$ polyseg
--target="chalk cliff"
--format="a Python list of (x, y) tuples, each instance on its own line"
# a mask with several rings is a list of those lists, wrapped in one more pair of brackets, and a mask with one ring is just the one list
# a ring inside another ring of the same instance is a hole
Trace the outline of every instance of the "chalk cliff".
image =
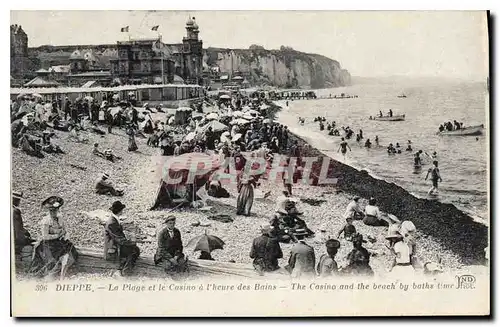
[(297, 88), (320, 88), (346, 86), (351, 84), (351, 77), (348, 71), (342, 68), (338, 62), (324, 56), (316, 54), (308, 54), (283, 47), (279, 50), (266, 50), (260, 47), (251, 48), (249, 49), (234, 49), (206, 48), (204, 55), (204, 60), (208, 66), (219, 66), (221, 73), (230, 73), (237, 70), (243, 73), (251, 84), (268, 84), (282, 87)]

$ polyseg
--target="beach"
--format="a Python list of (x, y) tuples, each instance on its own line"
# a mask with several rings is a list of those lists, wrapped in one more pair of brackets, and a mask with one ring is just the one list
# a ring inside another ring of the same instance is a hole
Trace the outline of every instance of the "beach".
[[(161, 164), (165, 158), (158, 155), (158, 149), (147, 147), (145, 138), (137, 138), (139, 152), (127, 152), (127, 137), (123, 131), (115, 129), (115, 134), (107, 134), (103, 137), (91, 134), (88, 145), (67, 140), (67, 133), (56, 131), (57, 138), (53, 141), (67, 152), (63, 155), (48, 155), (43, 159), (31, 157), (16, 149), (12, 149), (12, 188), (24, 191), (25, 195), (21, 205), (25, 226), (35, 237), (40, 235), (39, 221), (47, 214), (40, 206), (41, 201), (51, 195), (60, 195), (66, 201), (60, 212), (67, 225), (68, 237), (78, 247), (102, 248), (103, 227), (84, 213), (99, 209), (108, 210), (113, 201), (120, 199), (126, 206), (123, 223), (127, 234), (140, 241), (141, 256), (151, 258), (156, 250), (156, 231), (167, 214), (174, 214), (177, 218), (177, 227), (181, 231), (184, 245), (192, 238), (206, 232), (221, 237), (225, 243), (224, 250), (213, 251), (214, 260), (223, 262), (252, 263), (249, 253), (253, 238), (260, 234), (259, 226), (269, 221), (273, 214), (275, 199), (281, 194), (282, 184), (263, 180), (259, 189), (272, 192), (268, 198), (255, 200), (251, 216), (236, 216), (236, 190), (234, 185), (227, 188), (232, 198), (208, 200), (213, 213), (230, 215), (235, 221), (227, 223), (207, 219), (208, 213), (194, 209), (177, 210), (172, 212), (148, 210), (154, 201), (160, 180)], [(425, 202), (417, 210), (426, 211), (435, 216), (418, 219), (419, 215), (405, 216), (407, 211), (399, 209), (403, 204), (397, 199), (388, 206), (388, 198), (377, 195), (381, 209), (398, 216), (401, 220), (411, 218), (418, 230), (418, 255), (425, 261), (441, 261), (446, 270), (457, 269), (466, 264), (477, 263), (484, 248), (482, 234), (488, 231), (474, 224), (460, 235), (455, 227), (460, 223), (468, 222), (467, 218), (459, 217), (456, 224), (448, 224), (450, 228), (443, 231), (444, 235), (433, 233), (434, 225), (428, 223), (427, 219), (442, 223), (444, 218), (436, 218), (441, 213)], [(303, 200), (314, 199), (322, 204), (315, 206), (301, 201), (299, 207), (304, 213), (303, 217), (311, 229), (316, 232), (316, 238), (306, 240), (314, 247), (317, 257), (325, 253), (324, 240), (335, 237), (346, 221), (342, 217), (346, 207), (354, 195), (362, 195), (362, 206), (366, 203), (366, 199), (374, 195), (372, 190), (355, 187), (347, 187), (345, 181), (350, 179), (365, 180), (359, 172), (343, 167), (344, 181), (335, 187), (321, 187), (298, 184), (294, 186), (293, 196)], [(391, 266), (392, 256), (385, 246), (386, 228), (365, 226), (361, 221), (355, 221), (354, 225), (361, 234), (375, 238), (376, 242), (367, 244), (374, 254), (370, 263), (376, 274), (383, 276)], [(114, 182), (123, 186), (126, 194), (120, 198), (94, 194), (94, 181), (104, 172), (108, 172)], [(110, 148), (123, 159), (114, 164), (91, 154), (92, 142), (98, 142), (103, 149)], [(352, 248), (351, 243), (341, 238), (341, 248), (337, 256), (339, 265), (345, 264), (345, 257)], [(280, 260), (280, 266), (286, 266), (289, 255), (291, 244), (282, 244), (284, 258)], [(200, 221), (211, 225), (207, 227), (194, 227), (190, 225)], [(463, 244), (474, 246), (471, 252), (461, 251)], [(185, 249), (186, 254), (194, 259), (198, 256), (191, 249)], [(476, 233), (477, 240), (468, 239), (472, 233)], [(71, 163), (86, 169), (74, 168)], [(455, 245), (458, 238), (461, 244)]]

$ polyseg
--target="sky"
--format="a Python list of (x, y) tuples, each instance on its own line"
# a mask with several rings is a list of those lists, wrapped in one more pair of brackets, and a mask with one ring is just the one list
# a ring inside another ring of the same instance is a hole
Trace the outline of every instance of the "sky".
[(29, 46), (83, 44), (109, 44), (128, 39), (129, 34), (120, 32), (120, 28), (129, 25), (130, 37), (156, 37), (157, 33), (150, 30), (152, 26), (157, 25), (165, 43), (180, 43), (185, 33), (185, 24), (189, 16), (195, 17), (200, 29), (199, 35), (204, 47), (247, 48), (252, 44), (262, 45), (267, 49), (278, 49), (282, 44), (300, 51), (320, 54), (336, 60), (354, 76), (374, 77), (399, 75), (444, 77), (472, 79), (482, 79), (488, 76), (488, 41), (486, 13), (482, 11), (355, 11), (190, 11), (151, 11), (11, 11), (11, 24), (20, 24), (28, 35)]

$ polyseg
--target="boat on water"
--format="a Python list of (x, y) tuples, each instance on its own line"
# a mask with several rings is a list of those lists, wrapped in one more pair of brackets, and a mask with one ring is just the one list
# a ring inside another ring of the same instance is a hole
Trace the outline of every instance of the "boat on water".
[(385, 121), (404, 121), (405, 119), (405, 114), (401, 114), (403, 115), (384, 116), (376, 116), (374, 117), (370, 116), (370, 120)]
[(406, 98), (408, 97), (404, 94), (400, 94), (402, 95), (399, 95), (396, 97), (401, 98)]
[(441, 132), (437, 132), (437, 135), (441, 135), (460, 136), (475, 136), (482, 135), (484, 127), (483, 123), (480, 125), (466, 127), (459, 129), (453, 130), (451, 131), (445, 130)]

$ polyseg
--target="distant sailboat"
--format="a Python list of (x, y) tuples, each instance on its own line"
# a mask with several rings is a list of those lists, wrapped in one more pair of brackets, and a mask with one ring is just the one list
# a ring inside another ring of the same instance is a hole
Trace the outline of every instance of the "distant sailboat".
[(399, 98), (407, 98), (407, 96), (403, 93), (397, 96)]

